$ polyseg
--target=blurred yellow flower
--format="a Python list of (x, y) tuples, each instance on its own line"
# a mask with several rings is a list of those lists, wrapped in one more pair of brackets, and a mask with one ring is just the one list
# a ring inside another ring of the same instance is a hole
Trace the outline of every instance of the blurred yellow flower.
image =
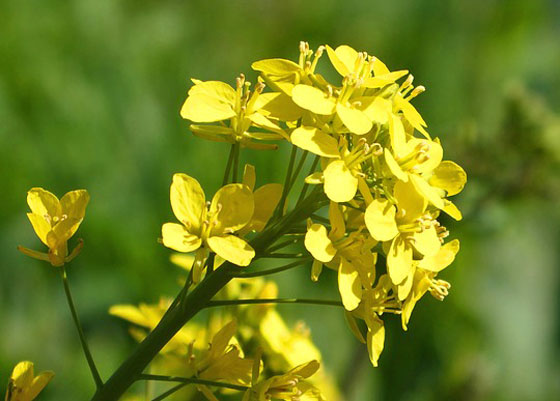
[(42, 372), (36, 376), (34, 374), (34, 366), (32, 362), (24, 361), (17, 364), (14, 368), (8, 384), (5, 400), (8, 401), (29, 401), (34, 400), (54, 376), (54, 372), (48, 371)]
[(21, 246), (17, 248), (25, 254), (34, 258), (50, 262), (54, 266), (61, 266), (65, 263), (70, 261), (81, 251), (81, 243), (68, 255), (67, 241), (71, 238), (78, 229), (85, 215), (85, 210), (90, 198), (87, 190), (76, 190), (66, 193), (60, 200), (52, 193), (42, 188), (32, 188), (27, 194), (27, 201), (31, 211), (27, 215), (37, 235), (42, 242), (49, 247), (48, 254), (28, 249)]

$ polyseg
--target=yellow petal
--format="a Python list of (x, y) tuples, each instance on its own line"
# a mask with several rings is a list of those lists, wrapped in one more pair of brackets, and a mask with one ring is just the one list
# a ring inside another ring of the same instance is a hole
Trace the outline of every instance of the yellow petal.
[(175, 250), (179, 252), (185, 252), (183, 253), (191, 252), (197, 249), (201, 246), (201, 239), (197, 236), (190, 233), (182, 224), (172, 223), (165, 223), (162, 227), (162, 237), (164, 246)]
[(47, 237), (48, 234), (51, 230), (51, 224), (47, 221), (43, 215), (39, 215), (32, 213), (27, 213), (28, 218), (30, 221), (36, 234), (44, 244), (48, 246)]
[(452, 196), (462, 191), (467, 180), (467, 176), (464, 170), (457, 164), (451, 161), (443, 161), (433, 170), (433, 174), (429, 180), (430, 185), (444, 189), (448, 196)]
[(384, 347), (385, 334), (385, 330), (384, 325), (382, 320), (376, 317), (374, 319), (370, 319), (371, 321), (368, 325), (367, 341), (367, 345), (369, 357), (371, 362), (374, 367), (378, 367), (378, 361)]
[(440, 192), (435, 188), (431, 186), (425, 179), (419, 176), (410, 173), (409, 177), (418, 192), (423, 196), (432, 204), (439, 209), (443, 209), (445, 205)]
[(320, 275), (322, 271), (323, 266), (322, 262), (316, 259), (314, 259), (312, 264), (311, 275), (311, 280), (315, 282), (318, 281)]
[(389, 123), (391, 144), (394, 154), (398, 157), (403, 157), (407, 151), (406, 144), (406, 136), (405, 132), (404, 127), (400, 118), (391, 113), (391, 115), (389, 119)]
[(339, 158), (338, 143), (336, 139), (330, 135), (316, 128), (310, 127), (297, 127), (292, 133), (290, 137), (292, 143), (298, 147), (320, 156), (330, 158)]
[(447, 214), (453, 218), (458, 221), (462, 220), (462, 214), (455, 204), (448, 200), (446, 200), (444, 208), (442, 210)]
[(427, 206), (427, 200), (419, 192), (411, 181), (404, 182), (398, 181), (395, 185), (393, 191), (393, 195), (397, 202), (398, 209), (404, 211), (404, 216), (400, 220), (408, 223), (412, 223), (423, 214)]
[(420, 253), (425, 256), (433, 256), (437, 254), (441, 247), (441, 243), (438, 237), (435, 227), (431, 226), (430, 228), (426, 229), (419, 233), (414, 233), (413, 237), (414, 239), (414, 248)]
[(196, 81), (196, 84), (189, 90), (188, 95), (195, 95), (202, 94), (213, 98), (221, 102), (231, 104), (229, 105), (234, 105), (236, 97), (236, 90), (226, 83), (219, 81)]
[(405, 300), (410, 293), (412, 289), (415, 269), (411, 269), (410, 273), (409, 274), (402, 283), (397, 286), (398, 299), (401, 301)]
[(250, 221), (254, 211), (254, 199), (253, 194), (249, 188), (242, 184), (229, 184), (220, 188), (213, 198), (210, 208), (210, 215), (213, 220), (214, 224), (211, 231), (211, 235), (220, 235), (223, 233), (236, 231), (245, 226)]
[(239, 266), (248, 266), (255, 255), (255, 252), (251, 246), (243, 239), (230, 235), (224, 236), (213, 236), (207, 239), (208, 246), (217, 254), (224, 259)]
[(362, 287), (358, 272), (354, 267), (353, 264), (344, 258), (341, 258), (338, 274), (338, 286), (342, 301), (345, 309), (349, 311), (356, 309), (361, 301), (362, 295)]
[(27, 198), (27, 202), (32, 212), (40, 216), (60, 217), (61, 213), (61, 207), (60, 203), (58, 199), (55, 195), (48, 191), (41, 188), (33, 188), (28, 191)]
[(414, 171), (419, 174), (424, 173), (430, 173), (441, 163), (443, 156), (443, 149), (441, 145), (438, 141), (433, 141), (425, 139), (415, 138), (411, 138), (406, 144), (403, 154), (415, 153), (419, 147), (423, 147), (427, 148), (426, 157), (425, 161), (417, 163), (414, 167)]
[(244, 171), (242, 183), (245, 185), (252, 191), (254, 190), (256, 180), (256, 176), (255, 167), (249, 164), (245, 164)]
[(323, 172), (318, 171), (306, 177), (304, 181), (307, 184), (315, 185), (324, 183), (324, 176)]
[(327, 54), (333, 66), (340, 75), (344, 77), (355, 70), (355, 64), (358, 54), (355, 50), (348, 46), (344, 45), (338, 47), (334, 51), (330, 46), (326, 45)]
[(387, 255), (387, 263), (388, 273), (392, 281), (396, 285), (401, 284), (409, 274), (413, 266), (413, 252), (412, 247), (408, 246), (402, 237), (403, 236), (397, 236), (392, 242), (391, 246)]
[(392, 104), (390, 100), (384, 98), (377, 96), (373, 98), (359, 98), (357, 99), (367, 106), (362, 110), (370, 120), (382, 125), (386, 124), (388, 122), (388, 118), (391, 113), (392, 109)]
[(17, 364), (14, 368), (12, 372), (11, 379), (14, 383), (17, 388), (24, 389), (28, 388), (31, 384), (33, 380), (34, 376), (34, 366), (32, 362), (28, 361), (22, 361)]
[(372, 128), (372, 123), (365, 113), (357, 109), (339, 103), (336, 107), (337, 114), (349, 131), (357, 135), (363, 135), (369, 132)]
[(267, 184), (260, 187), (254, 192), (254, 200), (255, 208), (250, 224), (252, 229), (259, 232), (263, 230), (271, 217), (281, 197), (283, 187), (281, 184), (271, 183), (272, 184)]
[(397, 80), (404, 76), (408, 73), (408, 70), (398, 70), (400, 71), (395, 71), (387, 73), (380, 75), (376, 75), (375, 77), (371, 77), (364, 80), (364, 87), (369, 88), (381, 88), (385, 86), (393, 83)]
[(329, 98), (324, 92), (317, 88), (307, 85), (299, 84), (294, 87), (292, 91), (292, 100), (299, 106), (314, 113), (322, 115), (330, 115), (334, 113), (336, 103), (333, 99)]
[(50, 248), (54, 248), (70, 239), (78, 229), (82, 221), (81, 219), (77, 219), (69, 217), (57, 223), (49, 234), (47, 234), (47, 241)]
[(409, 101), (402, 98), (402, 96), (397, 94), (394, 98), (394, 102), (395, 106), (398, 110), (402, 110), (405, 118), (409, 121), (411, 125), (424, 135), (428, 139), (430, 138), (428, 132), (423, 128), (427, 126), (420, 114)]
[(191, 95), (189, 95), (183, 105), (180, 114), (182, 118), (190, 120), (194, 122), (213, 122), (225, 120), (233, 117), (237, 114), (230, 105), (220, 101), (215, 98), (202, 93)]
[(456, 239), (444, 245), (440, 249), (435, 255), (431, 257), (427, 257), (421, 260), (418, 265), (420, 268), (434, 272), (438, 272), (444, 269), (450, 265), (454, 261), (455, 257), (458, 252), (460, 248), (459, 240)]
[(386, 200), (376, 199), (367, 207), (364, 216), (366, 226), (374, 239), (378, 241), (387, 241), (393, 239), (399, 232), (395, 219), (396, 209), (390, 202)]
[(197, 180), (185, 174), (174, 174), (170, 192), (170, 200), (173, 211), (178, 220), (187, 226), (190, 232), (195, 233), (199, 233), (201, 222), (204, 217), (205, 207), (205, 195), (200, 185)]
[(331, 200), (329, 207), (329, 220), (331, 224), (331, 229), (329, 234), (329, 238), (330, 238), (334, 241), (341, 239), (344, 235), (346, 231), (344, 217), (340, 208), (338, 204), (332, 201)]
[(301, 67), (297, 64), (292, 61), (284, 59), (278, 58), (272, 59), (266, 59), (258, 61), (252, 63), (251, 67), (255, 70), (266, 74), (280, 76), (288, 75), (297, 73), (301, 71)]
[(120, 318), (128, 321), (136, 325), (144, 327), (151, 328), (151, 325), (149, 320), (144, 313), (142, 313), (140, 309), (135, 306), (131, 305), (114, 305), (109, 308), (109, 314)]
[(88, 205), (90, 198), (89, 193), (85, 190), (75, 190), (67, 193), (60, 199), (61, 209), (61, 214), (78, 219), (82, 219), (84, 218), (86, 206)]
[(388, 74), (391, 72), (388, 68), (381, 60), (376, 57), (373, 57), (373, 69), (374, 73), (376, 76)]
[(258, 98), (254, 108), (260, 113), (266, 116), (284, 121), (294, 121), (300, 118), (303, 114), (304, 110), (295, 104), (290, 96), (280, 92), (269, 92), (261, 94)]
[(37, 396), (52, 379), (54, 376), (54, 372), (50, 371), (44, 371), (46, 372), (41, 372), (38, 376), (34, 378), (30, 388), (27, 393), (28, 400), (34, 400)]
[(336, 253), (336, 249), (332, 243), (328, 236), (326, 227), (320, 224), (314, 224), (309, 227), (305, 236), (304, 244), (306, 248), (316, 260), (318, 260), (324, 263), (330, 262), (334, 257)]
[(325, 169), (323, 173), (324, 177), (324, 190), (329, 199), (339, 203), (343, 202), (347, 202), (353, 199), (357, 191), (358, 184), (358, 180), (351, 172), (342, 160), (334, 160)]
[(407, 182), (408, 180), (408, 174), (404, 172), (394, 158), (389, 149), (385, 148), (384, 151), (384, 157), (386, 164), (389, 169), (390, 172), (398, 179), (402, 181)]

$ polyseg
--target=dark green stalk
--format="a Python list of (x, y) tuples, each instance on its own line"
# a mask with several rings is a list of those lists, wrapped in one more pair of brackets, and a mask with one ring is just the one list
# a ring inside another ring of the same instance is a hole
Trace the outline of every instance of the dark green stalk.
[(176, 392), (184, 387), (190, 383), (181, 383), (173, 387), (167, 391), (163, 393), (159, 396), (153, 399), (152, 401), (159, 401), (163, 400)]
[(234, 145), (234, 156), (233, 167), (232, 182), (237, 184), (238, 180), (239, 164), (240, 148), (240, 144), (241, 143), (237, 142)]
[[(300, 194), (297, 201), (296, 206), (300, 204), (302, 202), (306, 195), (307, 191), (309, 187), (309, 184), (305, 183)], [(312, 164), (308, 173), (308, 176), (314, 173), (317, 166), (320, 160), (320, 156), (316, 155), (316, 156)]]
[(293, 187), (303, 167), (307, 157), (309, 153), (308, 151), (304, 151), (301, 156), (299, 161), (293, 173), (290, 184), (290, 189)]
[(222, 186), (228, 184), (231, 171), (232, 164), (234, 159), (235, 149), (235, 144), (231, 144), (230, 150), (223, 179)]
[(285, 179), (282, 193), (281, 198), (275, 212), (275, 218), (278, 218), (282, 216), (286, 202), (290, 189), (292, 174), (297, 153), (297, 147), (292, 146), (290, 157)]
[(68, 282), (66, 270), (65, 266), (62, 266), (60, 271), (68, 304), (74, 323), (78, 332), (79, 337), (83, 350), (85, 356), (88, 364), (96, 386), (99, 390), (103, 385), (103, 382), (100, 376), (90, 351), (77, 313), (73, 299)]

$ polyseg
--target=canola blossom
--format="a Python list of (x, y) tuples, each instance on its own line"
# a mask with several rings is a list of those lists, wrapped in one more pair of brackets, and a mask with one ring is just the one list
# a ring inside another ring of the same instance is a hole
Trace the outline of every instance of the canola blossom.
[[(276, 304), (303, 304), (341, 308), (351, 333), (363, 344), (373, 367), (382, 364), (387, 319), (399, 319), (404, 331), (409, 328), (413, 309), (427, 292), (440, 302), (449, 294), (450, 284), (437, 276), (453, 262), (461, 245), (439, 221), (442, 212), (459, 222), (463, 215), (450, 198), (463, 190), (468, 177), (457, 163), (445, 159), (442, 141), (431, 131), (412, 101), (426, 89), (413, 84), (414, 78), (406, 69), (392, 70), (378, 58), (347, 46), (319, 46), (315, 52), (302, 41), (297, 62), (276, 57), (253, 62), (254, 85), (241, 73), (234, 83), (194, 79), (179, 113), (197, 139), (209, 140), (230, 148), (221, 185), (209, 201), (198, 179), (183, 173), (173, 174), (169, 195), (174, 220), (162, 224), (160, 242), (172, 251), (171, 261), (181, 267), (177, 297), (163, 296), (158, 303), (122, 304), (111, 306), (109, 313), (130, 323), (130, 335), (141, 344), (106, 381), (98, 374), (71, 298), (64, 265), (79, 254), (83, 241), (69, 254), (67, 244), (82, 222), (89, 197), (85, 190), (67, 192), (60, 200), (44, 189), (34, 188), (28, 192), (29, 220), (48, 254), (20, 247), (21, 252), (61, 268), (68, 301), (97, 390), (91, 401), (116, 400), (125, 395), (131, 399), (152, 399), (150, 385), (143, 396), (129, 389), (136, 380), (155, 383), (162, 393), (154, 399), (189, 399), (199, 394), (211, 401), (236, 393), (241, 401), (297, 400), (336, 400), (342, 397), (303, 321), (291, 329), (276, 309)], [(313, 283), (334, 272), (337, 286), (323, 299), (281, 298), (275, 283), (262, 277), (293, 269), (306, 269)], [(245, 149), (272, 153), (282, 147), (291, 149), (283, 181), (262, 183)], [(6, 400), (31, 400), (48, 381), (45, 377), (35, 386), (32, 372), (14, 374), (12, 393), (30, 394)], [(208, 310), (205, 322), (190, 320), (203, 309)]]

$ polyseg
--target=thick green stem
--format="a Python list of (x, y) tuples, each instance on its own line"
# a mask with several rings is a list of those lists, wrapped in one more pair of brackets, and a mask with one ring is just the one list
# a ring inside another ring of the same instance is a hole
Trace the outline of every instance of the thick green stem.
[(228, 184), (231, 171), (231, 168), (233, 163), (235, 151), (235, 144), (231, 144), (229, 155), (225, 170), (223, 179), (222, 186)]
[[(303, 200), (304, 199), (306, 194), (309, 187), (309, 184), (305, 183), (300, 194), (297, 201), (296, 206), (300, 204)], [(314, 173), (317, 166), (320, 160), (320, 156), (317, 155), (314, 160), (309, 171), (308, 176)]]
[(75, 325), (78, 332), (79, 338), (89, 367), (97, 388), (99, 389), (103, 386), (103, 382), (100, 376), (90, 351), (81, 325), (75, 306), (68, 282), (66, 270), (64, 266), (62, 266), (61, 270), (60, 270), (65, 292), (70, 311)]
[(290, 157), (285, 179), (282, 193), (281, 198), (275, 212), (275, 217), (278, 218), (282, 216), (283, 214), (288, 195), (291, 188), (291, 182), (292, 174), (297, 153), (297, 147), (292, 146)]
[(282, 272), (301, 265), (308, 263), (312, 259), (309, 257), (302, 260), (299, 260), (286, 265), (275, 268), (268, 269), (264, 270), (247, 272), (242, 272), (234, 275), (235, 278), (247, 278), (258, 277), (277, 273)]
[[(186, 323), (201, 310), (205, 308), (216, 293), (226, 285), (233, 277), (232, 273), (239, 268), (226, 261), (219, 269), (209, 274), (172, 309), (166, 314), (158, 324), (137, 347), (135, 351), (121, 365), (108, 380), (96, 393), (91, 400), (96, 401), (117, 401), (134, 382), (159, 352)], [(258, 255), (272, 244), (292, 226), (311, 215), (321, 204), (320, 200), (323, 196), (320, 191), (314, 191), (302, 202), (300, 206), (270, 226), (251, 241), (251, 245)]]
[(239, 164), (240, 148), (240, 144), (241, 143), (237, 142), (234, 145), (234, 152), (233, 167), (232, 182), (237, 184), (238, 180)]

